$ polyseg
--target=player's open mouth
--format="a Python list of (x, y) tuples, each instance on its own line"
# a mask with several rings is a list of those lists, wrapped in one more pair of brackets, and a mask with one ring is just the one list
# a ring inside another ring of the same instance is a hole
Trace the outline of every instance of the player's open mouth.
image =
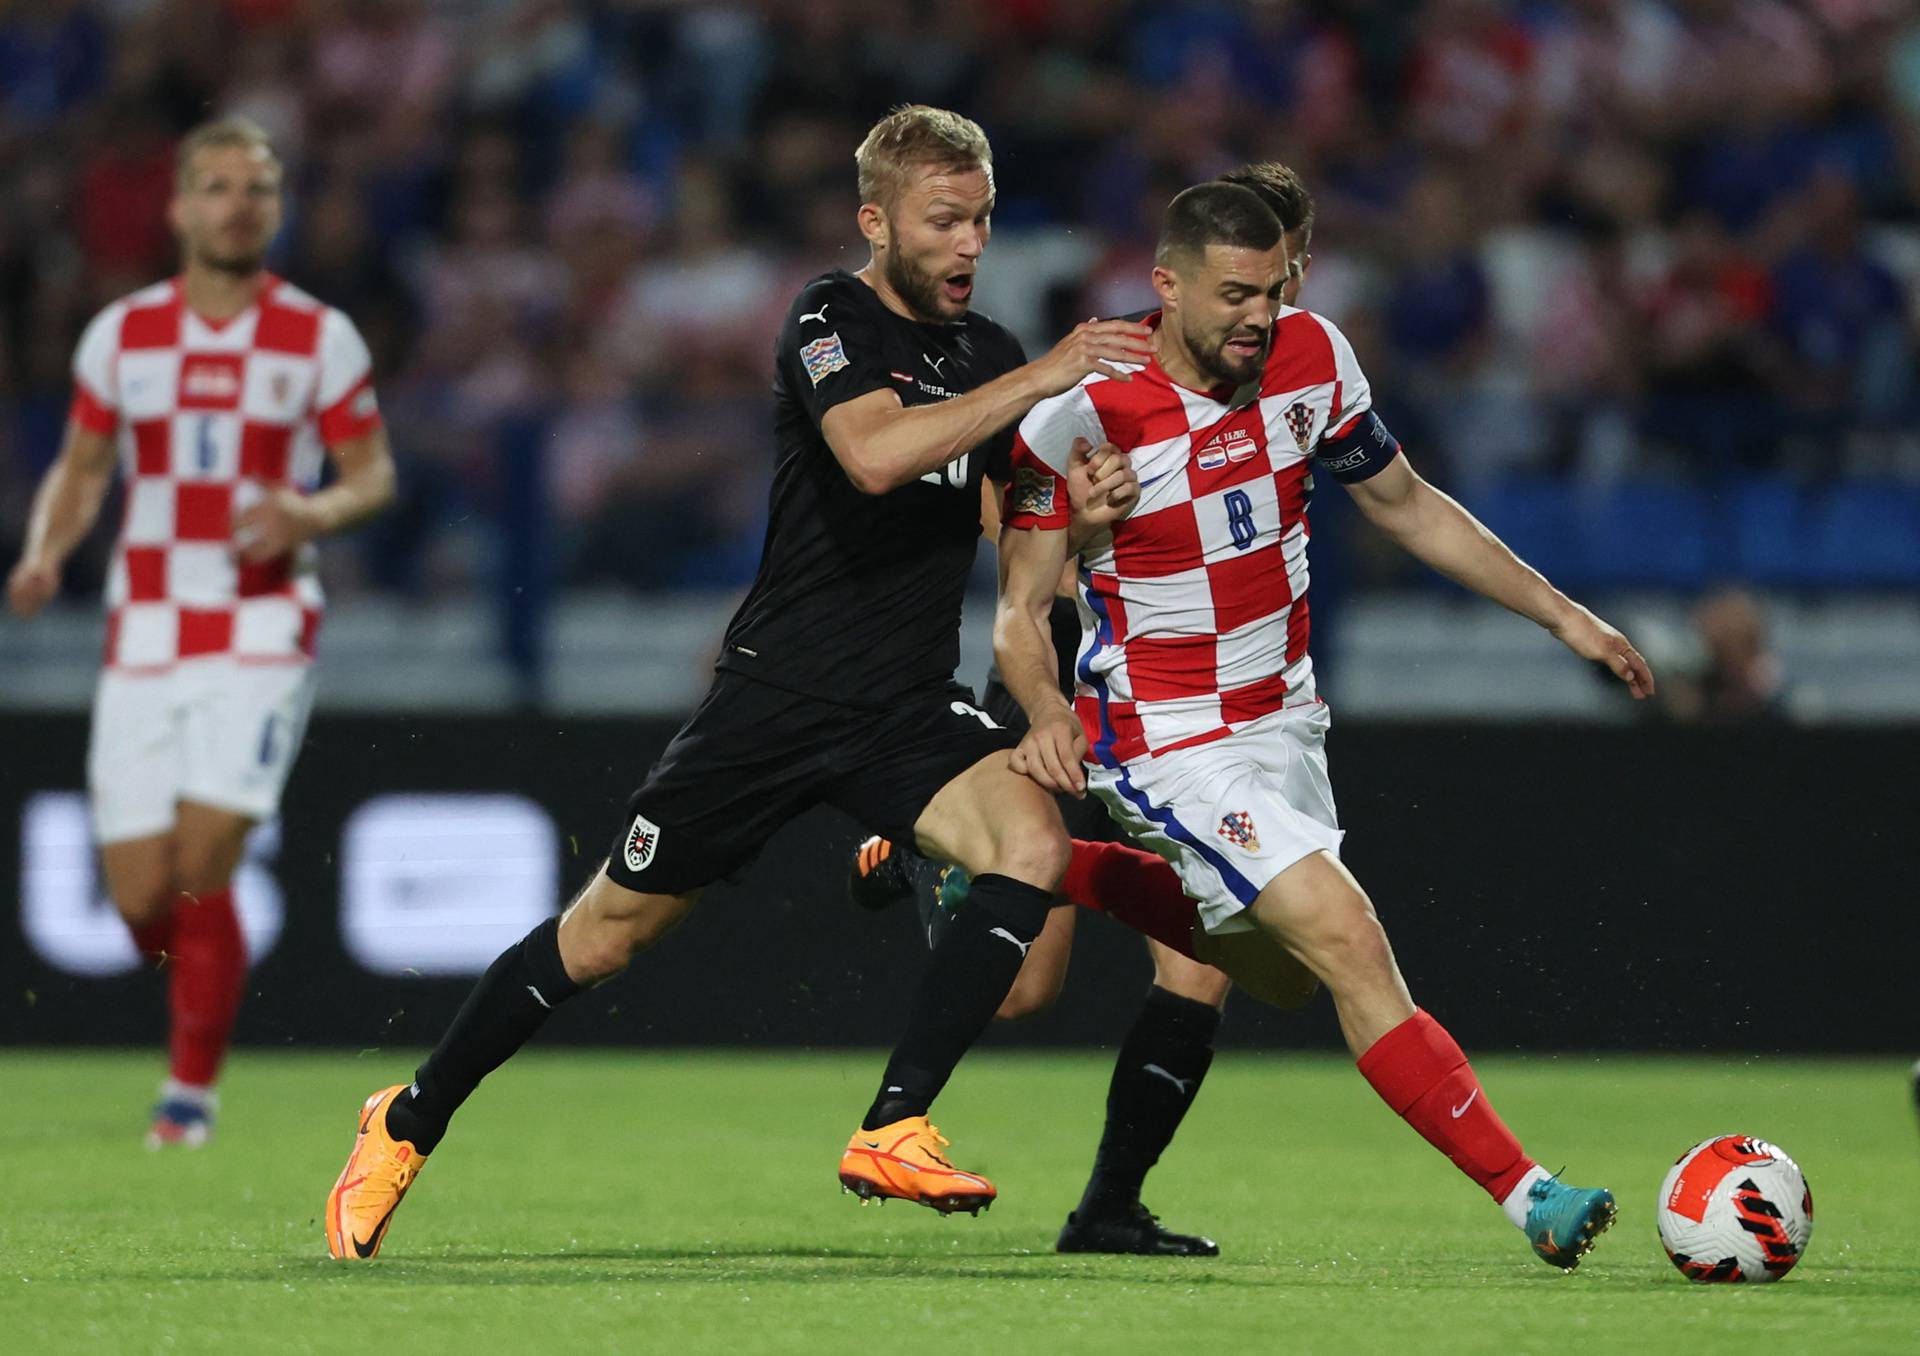
[(970, 272), (950, 276), (943, 280), (943, 288), (946, 296), (949, 300), (958, 302), (970, 299), (973, 283), (973, 276)]
[(1241, 336), (1228, 339), (1224, 346), (1228, 353), (1237, 357), (1258, 357), (1263, 353), (1265, 345), (1264, 336)]

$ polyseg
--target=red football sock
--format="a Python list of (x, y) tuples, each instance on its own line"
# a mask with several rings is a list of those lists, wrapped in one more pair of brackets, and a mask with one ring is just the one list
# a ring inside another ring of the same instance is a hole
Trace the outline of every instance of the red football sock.
[(177, 1082), (199, 1087), (209, 1087), (217, 1077), (244, 990), (247, 970), (246, 948), (229, 888), (195, 897), (182, 894), (173, 912), (176, 927), (169, 950), (169, 987), (171, 1074)]
[(1498, 1202), (1503, 1202), (1535, 1163), (1490, 1105), (1463, 1052), (1446, 1030), (1422, 1009), (1378, 1039), (1356, 1061), (1360, 1072), (1389, 1106)]
[(1071, 903), (1107, 914), (1195, 960), (1191, 934), (1197, 919), (1197, 904), (1185, 894), (1175, 870), (1158, 856), (1124, 844), (1073, 840), (1070, 863), (1058, 891)]
[(175, 911), (171, 909), (160, 917), (137, 927), (128, 928), (137, 948), (145, 959), (156, 966), (165, 963), (172, 947), (175, 934)]

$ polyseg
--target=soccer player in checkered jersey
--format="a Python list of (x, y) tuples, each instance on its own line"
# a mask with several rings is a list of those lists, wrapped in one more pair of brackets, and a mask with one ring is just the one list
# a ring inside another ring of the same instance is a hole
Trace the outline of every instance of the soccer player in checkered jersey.
[[(1346, 486), (1369, 519), (1425, 563), (1545, 627), (1582, 658), (1606, 664), (1641, 699), (1654, 690), (1650, 669), (1622, 634), (1551, 587), (1454, 502), (1417, 477), (1371, 405), (1370, 388), (1343, 336), (1318, 315), (1276, 306), (1289, 279), (1280, 223), (1254, 192), (1219, 182), (1186, 190), (1168, 208), (1155, 264), (1155, 356), (1123, 384), (1097, 375), (1022, 420), (1000, 549), (1003, 585), (995, 632), (997, 661), (1032, 723), (1012, 761), (1056, 793), (1093, 789), (1128, 833), (1172, 863), (1210, 935), (1277, 942), (1329, 990), (1359, 1070), (1390, 1107), (1491, 1195), (1545, 1261), (1570, 1269), (1614, 1216), (1610, 1192), (1568, 1186), (1539, 1168), (1496, 1114), (1457, 1043), (1410, 998), (1371, 902), (1337, 858), (1341, 837), (1325, 766), (1326, 705), (1316, 698), (1308, 649), (1305, 509), (1315, 465)], [(1131, 454), (1142, 492), (1134, 512), (1078, 552), (1083, 630), (1071, 703), (1060, 693), (1046, 615), (1068, 549), (1060, 486), (1067, 448), (1077, 439), (1111, 441)]]
[[(1154, 973), (1147, 997), (1121, 1042), (1107, 1094), (1104, 1124), (1089, 1181), (1055, 1241), (1058, 1251), (1200, 1256), (1218, 1255), (1213, 1239), (1168, 1229), (1141, 1201), (1144, 1180), (1168, 1148), (1208, 1076), (1225, 999), (1237, 980), (1253, 997), (1294, 1010), (1311, 1000), (1317, 984), (1297, 963), (1248, 936), (1227, 951), (1201, 933), (1197, 945), (1234, 970), (1234, 975), (1197, 957), (1194, 907), (1166, 862), (1131, 847), (1095, 798), (1062, 798), (1062, 812), (1074, 841), (1060, 906), (1051, 912), (998, 1016), (1011, 1021), (1046, 1009), (1057, 1000), (1068, 972), (1076, 905), (1107, 912), (1143, 932)], [(883, 909), (908, 899), (919, 903), (931, 941), (967, 888), (964, 870), (927, 862), (907, 849), (876, 836), (860, 844), (849, 875), (849, 896), (864, 908)], [(1308, 267), (1314, 206), (1298, 174), (1277, 162), (1251, 163), (1221, 177), (1256, 192), (1282, 223), (1287, 271), (1280, 302), (1294, 306)], [(1067, 568), (1048, 617), (1065, 694), (1075, 691), (1072, 664), (1079, 638), (1076, 573)], [(1026, 718), (995, 669), (983, 689), (980, 706), (1009, 729), (1025, 730)], [(983, 513), (989, 538), (999, 540), (1000, 507), (989, 501)]]
[[(245, 984), (247, 958), (231, 887), (249, 828), (273, 814), (302, 739), (312, 695), (311, 657), (322, 605), (312, 541), (362, 522), (392, 501), (395, 472), (369, 378), (369, 352), (347, 317), (264, 271), (264, 255), (282, 220), (281, 168), (263, 130), (231, 117), (199, 126), (181, 141), (169, 217), (183, 253), (180, 275), (112, 303), (86, 328), (74, 358), (75, 393), (62, 447), (34, 499), (24, 554), (7, 579), (11, 608), (31, 617), (57, 593), (62, 565), (93, 526), (118, 465), (125, 479), (126, 509), (109, 576), (105, 663), (94, 701), (88, 774), (93, 820), (108, 888), (141, 953), (168, 972), (171, 1067), (147, 1137), (150, 1146), (204, 1144), (214, 1123), (215, 1085)], [(329, 457), (338, 476), (326, 490), (315, 489)]]

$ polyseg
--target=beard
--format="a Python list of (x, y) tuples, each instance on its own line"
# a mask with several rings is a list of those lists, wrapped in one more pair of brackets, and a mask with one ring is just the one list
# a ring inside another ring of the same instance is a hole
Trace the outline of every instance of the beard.
[(896, 249), (888, 252), (884, 264), (884, 274), (889, 285), (916, 316), (930, 323), (943, 323), (955, 319), (967, 309), (964, 303), (959, 306), (956, 314), (948, 314), (948, 303), (942, 292), (943, 279), (919, 267)]
[(1182, 334), (1197, 365), (1218, 383), (1237, 387), (1258, 379), (1262, 374), (1272, 341), (1272, 329), (1261, 331), (1258, 353), (1243, 356), (1226, 348), (1229, 339), (1253, 337), (1244, 330), (1229, 330), (1197, 341), (1194, 336)]
[(194, 262), (207, 269), (237, 277), (244, 277), (258, 272), (264, 267), (268, 242), (263, 240), (256, 244), (223, 248), (210, 241), (189, 247)]

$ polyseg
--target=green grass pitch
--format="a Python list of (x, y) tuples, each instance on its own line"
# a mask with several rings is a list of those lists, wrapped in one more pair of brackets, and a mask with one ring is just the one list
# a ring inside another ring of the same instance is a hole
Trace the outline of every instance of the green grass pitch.
[[(222, 1132), (205, 1151), (149, 1155), (138, 1142), (158, 1056), (13, 1052), (0, 1057), (0, 1163), (9, 1203), (0, 1216), (0, 1349), (16, 1352), (548, 1352), (903, 1353), (1365, 1353), (1920, 1352), (1920, 1148), (1902, 1062), (1564, 1056), (1482, 1060), (1483, 1082), (1532, 1151), (1576, 1181), (1613, 1186), (1621, 1219), (1580, 1271), (1566, 1276), (1538, 1262), (1493, 1205), (1381, 1106), (1344, 1059), (1290, 1054), (1223, 1055), (1173, 1151), (1149, 1183), (1148, 1201), (1173, 1225), (1212, 1233), (1225, 1254), (1216, 1260), (1057, 1257), (1050, 1243), (1077, 1194), (1099, 1130), (1108, 1056), (977, 1053), (938, 1108), (958, 1163), (993, 1175), (1004, 1195), (988, 1215), (945, 1219), (907, 1204), (860, 1207), (836, 1188), (834, 1165), (881, 1065), (876, 1053), (528, 1053), (482, 1088), (400, 1212), (381, 1258), (363, 1266), (328, 1261), (318, 1218), (363, 1095), (411, 1068), (412, 1051), (360, 1055), (240, 1055), (227, 1077)], [(1674, 1156), (1697, 1139), (1733, 1130), (1775, 1138), (1807, 1170), (1818, 1209), (1810, 1254), (1785, 1282), (1767, 1287), (1695, 1287), (1662, 1256), (1652, 1224), (1656, 1187)]]

